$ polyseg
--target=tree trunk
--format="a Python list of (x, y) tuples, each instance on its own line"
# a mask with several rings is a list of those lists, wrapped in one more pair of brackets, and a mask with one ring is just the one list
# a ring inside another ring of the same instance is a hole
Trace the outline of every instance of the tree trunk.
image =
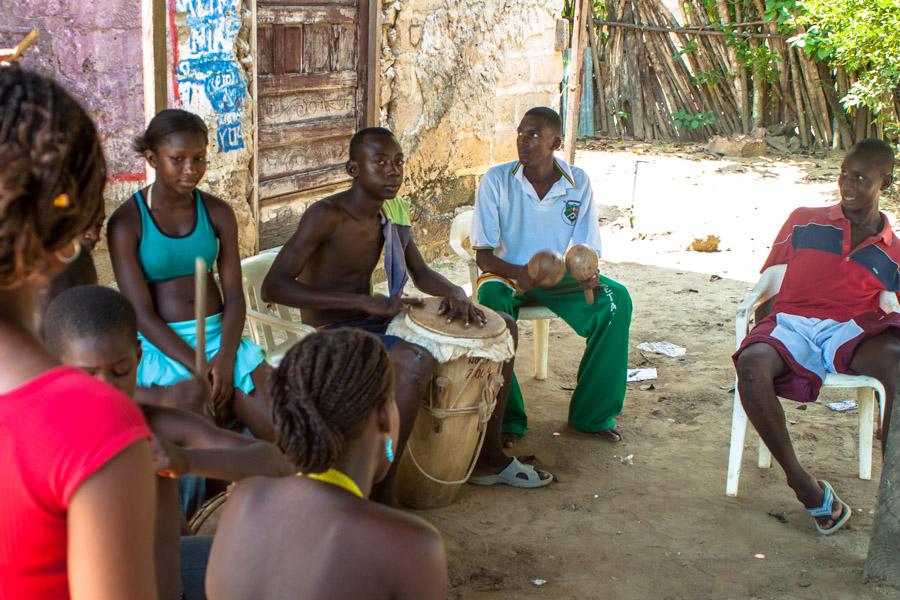
[[(897, 411), (892, 409), (886, 446), (883, 459), (883, 466), (876, 510), (873, 522), (864, 573), (867, 581), (882, 581), (894, 585), (900, 585), (900, 414), (892, 414)], [(900, 405), (899, 394), (895, 392), (893, 407)], [(900, 393), (900, 382), (896, 390)]]
[(570, 164), (574, 164), (575, 146), (578, 130), (583, 54), (583, 43), (586, 31), (585, 21), (588, 12), (585, 5), (588, 0), (575, 0), (572, 41), (570, 52), (570, 67), (568, 79), (568, 89), (564, 144), (564, 154), (566, 162)]

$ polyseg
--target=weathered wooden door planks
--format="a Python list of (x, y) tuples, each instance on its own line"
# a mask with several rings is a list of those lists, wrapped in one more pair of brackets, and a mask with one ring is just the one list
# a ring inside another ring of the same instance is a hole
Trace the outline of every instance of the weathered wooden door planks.
[(307, 202), (338, 189), (349, 181), (344, 169), (349, 141), (355, 131), (365, 125), (368, 30), (368, 0), (259, 0), (257, 7), (258, 115), (259, 196), (261, 213), (260, 234), (261, 248), (280, 244), (293, 232), (297, 217)]

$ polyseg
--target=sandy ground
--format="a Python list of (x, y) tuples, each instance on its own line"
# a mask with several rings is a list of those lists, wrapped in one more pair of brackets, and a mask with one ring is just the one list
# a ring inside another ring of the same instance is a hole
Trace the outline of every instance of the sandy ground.
[[(564, 417), (584, 343), (559, 320), (552, 322), (550, 372), (547, 381), (533, 380), (531, 326), (524, 322), (517, 369), (530, 413), (531, 433), (514, 449), (517, 456), (535, 455), (537, 464), (554, 472), (557, 481), (548, 488), (533, 491), (465, 486), (452, 507), (418, 513), (442, 530), (449, 553), (452, 598), (761, 599), (898, 598), (900, 591), (861, 582), (880, 470), (877, 457), (873, 482), (857, 479), (857, 413), (833, 413), (819, 404), (802, 411), (786, 401), (791, 431), (800, 456), (816, 476), (828, 479), (855, 511), (851, 522), (835, 537), (820, 537), (786, 485), (780, 469), (760, 470), (755, 467), (756, 435), (748, 432), (739, 497), (724, 496), (731, 405), (733, 326), (736, 305), (749, 292), (771, 241), (787, 214), (796, 206), (834, 202), (839, 156), (737, 161), (713, 158), (695, 147), (661, 152), (643, 146), (595, 147), (578, 153), (577, 164), (588, 171), (604, 210), (605, 273), (629, 287), (635, 303), (629, 366), (655, 366), (660, 374), (652, 390), (631, 383), (620, 420), (626, 439), (618, 445), (596, 440), (568, 429)], [(669, 341), (688, 348), (681, 360), (635, 351), (641, 341)], [(721, 252), (707, 254), (685, 251), (692, 238), (719, 235)], [(633, 230), (624, 209), (631, 207), (635, 162), (639, 160)], [(462, 281), (466, 278), (459, 262), (443, 261), (437, 266)], [(828, 400), (850, 396), (829, 393)], [(631, 465), (621, 458), (633, 454)]]

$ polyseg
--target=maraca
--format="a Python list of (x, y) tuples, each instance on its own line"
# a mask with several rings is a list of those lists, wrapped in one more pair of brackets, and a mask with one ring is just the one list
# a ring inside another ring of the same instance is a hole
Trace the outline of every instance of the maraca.
[[(592, 280), (597, 276), (599, 265), (599, 260), (598, 256), (594, 250), (588, 246), (583, 244), (580, 244), (570, 247), (565, 256), (565, 264), (568, 271), (572, 277), (581, 283), (584, 283)], [(586, 302), (591, 306), (594, 302), (594, 296), (593, 289), (588, 288), (584, 290)]]
[(558, 284), (563, 278), (565, 271), (565, 264), (562, 257), (556, 252), (546, 250), (537, 252), (527, 263), (526, 268), (529, 277), (536, 288), (550, 288)]

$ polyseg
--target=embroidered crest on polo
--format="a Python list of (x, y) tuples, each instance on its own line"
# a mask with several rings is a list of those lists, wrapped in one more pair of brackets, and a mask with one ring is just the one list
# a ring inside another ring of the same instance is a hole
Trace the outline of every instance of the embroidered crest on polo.
[(580, 212), (581, 202), (576, 200), (566, 200), (562, 212), (562, 216), (565, 222), (574, 226)]

